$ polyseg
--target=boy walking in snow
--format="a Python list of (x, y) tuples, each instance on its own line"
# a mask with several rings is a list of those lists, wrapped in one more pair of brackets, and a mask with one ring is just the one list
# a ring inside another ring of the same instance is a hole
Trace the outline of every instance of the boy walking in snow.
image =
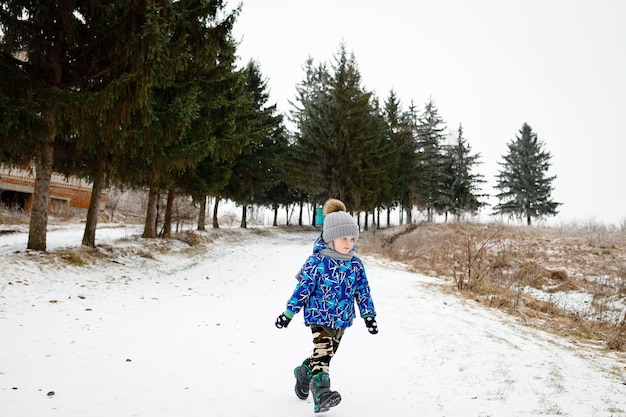
[(295, 390), (297, 397), (303, 400), (308, 399), (309, 389), (313, 395), (315, 412), (324, 412), (337, 405), (341, 400), (340, 393), (330, 390), (329, 365), (338, 348), (345, 331), (351, 325), (356, 315), (355, 308), (356, 303), (369, 332), (375, 335), (378, 331), (375, 318), (376, 314), (364, 267), (361, 261), (356, 255), (354, 246), (359, 234), (359, 229), (354, 219), (347, 213), (344, 203), (335, 199), (330, 199), (325, 202), (323, 212), (325, 216), (322, 235), (315, 241), (313, 253), (307, 260), (296, 277), (298, 281), (292, 296), (287, 303), (287, 308), (275, 321), (276, 328), (286, 328), (295, 314), (304, 309), (304, 323), (311, 328), (314, 346), (312, 354), (293, 370), (296, 378)]

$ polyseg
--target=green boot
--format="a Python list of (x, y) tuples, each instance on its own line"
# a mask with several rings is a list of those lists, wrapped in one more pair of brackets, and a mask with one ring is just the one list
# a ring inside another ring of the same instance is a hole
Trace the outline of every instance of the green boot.
[(327, 412), (330, 408), (339, 404), (341, 400), (341, 397), (339, 393), (330, 389), (330, 379), (329, 374), (325, 372), (322, 372), (315, 375), (311, 378), (310, 387), (314, 401), (314, 413)]
[(310, 367), (303, 362), (302, 364), (294, 369), (294, 374), (296, 378), (295, 391), (298, 398), (302, 400), (307, 400), (309, 393), (309, 387), (311, 379), (311, 371)]

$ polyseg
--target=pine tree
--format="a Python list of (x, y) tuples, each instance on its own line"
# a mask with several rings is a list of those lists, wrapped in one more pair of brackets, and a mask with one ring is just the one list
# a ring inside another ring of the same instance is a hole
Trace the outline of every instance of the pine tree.
[(289, 153), (285, 162), (285, 167), (287, 174), (287, 183), (293, 191), (295, 200), (299, 203), (301, 210), (299, 218), (299, 225), (302, 226), (302, 209), (304, 201), (309, 201), (315, 205), (324, 201), (328, 192), (327, 178), (324, 174), (324, 163), (317, 153), (314, 141), (315, 132), (319, 129), (317, 125), (321, 121), (318, 116), (323, 106), (328, 100), (327, 91), (329, 87), (330, 74), (325, 64), (314, 65), (313, 59), (309, 57), (304, 66), (305, 78), (296, 87), (296, 97), (294, 101), (290, 101), (291, 107), (290, 120), (294, 127)]
[(361, 210), (376, 207), (376, 187), (384, 183), (385, 168), (381, 162), (385, 157), (384, 122), (377, 104), (371, 92), (365, 90), (361, 84), (361, 77), (353, 54), (349, 54), (342, 44), (334, 57), (334, 61), (330, 72), (326, 72), (323, 65), (318, 72), (310, 71), (304, 84), (309, 90), (301, 90), (305, 95), (300, 103), (303, 107), (296, 112), (299, 131), (296, 149), (302, 150), (302, 155), (298, 157), (305, 165), (301, 167), (313, 180), (306, 183), (307, 191), (316, 198), (332, 196), (343, 200), (351, 209)]
[[(357, 186), (360, 193), (361, 205), (354, 207), (365, 213), (364, 230), (368, 230), (368, 213), (374, 214), (376, 209), (380, 207), (382, 201), (390, 201), (394, 178), (388, 174), (394, 165), (394, 154), (392, 145), (389, 140), (386, 121), (377, 99), (373, 98), (370, 103), (371, 107), (368, 124), (366, 131), (370, 140), (364, 144), (362, 149), (361, 168)], [(372, 223), (379, 223), (374, 219)]]
[(557, 209), (560, 204), (552, 201), (551, 194), (553, 190), (552, 182), (557, 176), (547, 176), (552, 155), (544, 150), (545, 145), (532, 130), (528, 124), (524, 123), (515, 139), (508, 144), (508, 153), (503, 156), (504, 161), (498, 163), (502, 168), (497, 176), (497, 183), (496, 188), (501, 191), (497, 196), (500, 202), (494, 207), (493, 215), (505, 215), (526, 220), (527, 225), (531, 225), (531, 218), (541, 218), (545, 216), (552, 216), (558, 213)]
[(445, 205), (445, 197), (442, 195), (443, 185), (446, 180), (445, 171), (444, 173), (445, 163), (442, 147), (445, 139), (445, 124), (440, 115), (432, 97), (426, 104), (424, 109), (418, 120), (417, 133), (417, 143), (419, 158), (419, 174), (420, 178), (418, 196), (418, 207), (427, 211), (427, 220), (432, 222), (435, 211)]
[(380, 201), (380, 208), (387, 210), (387, 224), (389, 224), (391, 210), (398, 205), (399, 185), (400, 184), (399, 173), (402, 155), (398, 142), (398, 138), (401, 130), (401, 123), (402, 111), (400, 102), (396, 95), (395, 91), (392, 89), (389, 94), (383, 105), (383, 115), (386, 130), (385, 134), (391, 151), (389, 165), (389, 171), (390, 175), (393, 179), (390, 183), (390, 194), (387, 199)]
[[(192, 124), (193, 133), (206, 137), (209, 153), (194, 168), (186, 171), (177, 181), (178, 187), (199, 203), (206, 202), (208, 196), (215, 196), (216, 205), (219, 203), (219, 197), (231, 179), (233, 166), (237, 158), (241, 156), (242, 150), (250, 144), (248, 134), (249, 126), (245, 121), (252, 102), (252, 96), (246, 92), (246, 71), (236, 67), (236, 43), (231, 39), (219, 52), (216, 64), (198, 80), (200, 111), (200, 117)], [(204, 223), (199, 219), (198, 229), (204, 230)], [(218, 228), (217, 218), (213, 217), (213, 227)]]
[(289, 185), (289, 180), (286, 168), (286, 161), (290, 153), (289, 139), (287, 131), (283, 123), (283, 115), (277, 113), (273, 117), (275, 122), (263, 143), (262, 162), (264, 169), (263, 174), (265, 178), (265, 186), (261, 189), (255, 190), (254, 200), (257, 205), (268, 207), (272, 209), (274, 213), (273, 226), (277, 226), (278, 216), (278, 210), (281, 206), (287, 206), (295, 202), (293, 191)]
[(413, 128), (416, 124), (416, 112), (412, 103), (408, 112), (403, 112), (400, 102), (397, 98), (395, 93), (392, 89), (384, 105), (384, 114), (387, 125), (388, 139), (391, 152), (391, 158), (388, 172), (391, 179), (391, 202), (382, 201), (383, 206), (387, 207), (387, 224), (390, 223), (390, 210), (397, 206), (402, 210), (408, 208), (409, 213), (415, 199), (416, 184), (418, 180), (416, 167), (418, 163), (417, 145), (414, 136)]
[(101, 128), (117, 131), (133, 112), (141, 108), (149, 96), (150, 85), (158, 71), (154, 71), (154, 63), (166, 61), (165, 50), (162, 46), (163, 12), (154, 2), (146, 0), (123, 0), (105, 3), (90, 0), (78, 2), (71, 0), (61, 2), (9, 0), (0, 9), (0, 23), (2, 63), (0, 69), (3, 97), (7, 99), (1, 102), (5, 135), (11, 160), (34, 161), (36, 176), (33, 207), (31, 213), (28, 249), (45, 250), (50, 181), (54, 160), (54, 149), (59, 137), (78, 138)]
[[(186, 173), (192, 170), (220, 144), (215, 137), (214, 118), (206, 116), (221, 111), (225, 95), (232, 93), (219, 88), (230, 89), (229, 85), (222, 86), (221, 81), (229, 78), (234, 44), (230, 35), (238, 10), (225, 12), (220, 0), (199, 3), (183, 1), (172, 3), (167, 14), (169, 19), (163, 46), (168, 52), (170, 66), (159, 80), (152, 85), (151, 98), (146, 104), (147, 118), (136, 117), (128, 128), (129, 146), (124, 147), (115, 163), (120, 181), (150, 189), (143, 236), (147, 238), (157, 237), (157, 196), (165, 190), (171, 198), (176, 195), (172, 190)], [(166, 224), (163, 230), (165, 237), (170, 233)]]
[[(263, 76), (258, 64), (251, 60), (245, 69), (246, 79), (246, 92), (252, 99), (249, 109), (243, 116), (247, 127), (246, 132), (249, 145), (242, 149), (241, 155), (234, 162), (231, 167), (232, 174), (226, 187), (222, 192), (223, 196), (232, 200), (242, 207), (241, 227), (247, 227), (247, 207), (258, 203), (263, 204), (267, 202), (264, 197), (264, 193), (270, 189), (275, 179), (272, 170), (275, 166), (274, 153), (278, 148), (282, 133), (282, 116), (277, 113), (275, 104), (270, 105), (267, 81)], [(261, 197), (261, 201), (257, 202), (255, 197)]]
[(448, 164), (447, 169), (446, 181), (444, 183), (446, 192), (443, 194), (450, 197), (446, 205), (446, 213), (451, 213), (458, 219), (465, 213), (475, 214), (485, 204), (479, 200), (483, 195), (477, 193), (480, 184), (484, 183), (485, 181), (482, 175), (473, 173), (473, 169), (479, 162), (480, 154), (471, 155), (471, 148), (464, 137), (462, 125), (458, 125), (457, 136), (454, 144), (445, 148), (446, 160)]

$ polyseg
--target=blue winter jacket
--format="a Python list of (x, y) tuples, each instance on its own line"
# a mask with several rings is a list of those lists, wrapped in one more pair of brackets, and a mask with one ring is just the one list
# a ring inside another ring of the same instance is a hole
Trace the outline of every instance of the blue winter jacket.
[(320, 236), (314, 244), (313, 253), (307, 260), (296, 277), (298, 281), (292, 296), (287, 303), (287, 313), (292, 316), (304, 308), (304, 320), (306, 325), (320, 325), (334, 329), (345, 329), (351, 326), (355, 315), (355, 302), (359, 309), (361, 317), (375, 317), (376, 314), (365, 270), (361, 260), (355, 255), (349, 260), (335, 260), (319, 252), (327, 247)]

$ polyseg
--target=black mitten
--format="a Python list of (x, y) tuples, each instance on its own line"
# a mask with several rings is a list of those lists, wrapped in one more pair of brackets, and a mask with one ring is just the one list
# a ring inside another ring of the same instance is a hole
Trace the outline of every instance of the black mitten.
[(367, 329), (370, 334), (377, 334), (378, 330), (377, 323), (374, 317), (366, 317), (364, 319)]
[(289, 324), (291, 320), (289, 317), (287, 317), (285, 313), (282, 313), (282, 314), (278, 316), (275, 322), (276, 327), (280, 329), (282, 328), (286, 328)]

